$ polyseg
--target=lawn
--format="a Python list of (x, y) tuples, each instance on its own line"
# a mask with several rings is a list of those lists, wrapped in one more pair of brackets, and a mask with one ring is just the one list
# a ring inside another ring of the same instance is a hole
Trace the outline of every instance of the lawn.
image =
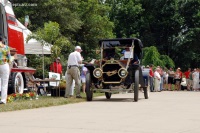
[[(70, 104), (82, 102), (86, 102), (86, 95), (83, 93), (80, 95), (84, 98), (80, 99), (74, 98), (68, 98), (68, 99), (61, 97), (42, 96), (38, 96), (40, 97), (36, 100), (37, 99), (31, 100), (20, 100), (9, 103), (8, 103), (5, 105), (0, 104), (0, 112), (14, 111), (18, 110), (31, 109), (45, 107), (56, 106)], [(104, 95), (104, 93), (97, 93), (97, 92), (93, 94), (94, 97)]]

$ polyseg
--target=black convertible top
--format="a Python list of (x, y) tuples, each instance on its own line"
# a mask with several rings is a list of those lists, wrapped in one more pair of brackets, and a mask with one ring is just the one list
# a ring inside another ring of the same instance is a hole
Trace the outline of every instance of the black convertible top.
[(135, 48), (134, 48), (136, 53), (139, 55), (142, 51), (143, 44), (142, 43), (140, 39), (136, 38), (116, 38), (114, 39), (103, 39), (99, 40), (99, 45), (101, 48), (102, 44), (104, 48), (118, 47), (122, 46), (131, 47), (131, 46), (134, 41)]

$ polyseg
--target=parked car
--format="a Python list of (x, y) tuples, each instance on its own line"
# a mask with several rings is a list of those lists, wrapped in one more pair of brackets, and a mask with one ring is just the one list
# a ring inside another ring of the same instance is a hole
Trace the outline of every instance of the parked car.
[(98, 91), (105, 92), (106, 99), (110, 99), (113, 92), (114, 93), (124, 91), (133, 91), (134, 93), (134, 101), (138, 101), (138, 95), (139, 91), (138, 91), (140, 88), (144, 90), (144, 96), (147, 100), (149, 96), (149, 92), (146, 85), (145, 86), (142, 70), (140, 64), (134, 64), (132, 63), (136, 56), (140, 61), (142, 57), (142, 49), (143, 45), (140, 39), (134, 38), (128, 38), (126, 39), (104, 39), (99, 41), (100, 57), (101, 55), (100, 60), (96, 60), (94, 64), (86, 64), (85, 67), (87, 67), (89, 71), (88, 72), (86, 76), (86, 93), (87, 99), (88, 101), (92, 101), (93, 95), (93, 91), (100, 90)]

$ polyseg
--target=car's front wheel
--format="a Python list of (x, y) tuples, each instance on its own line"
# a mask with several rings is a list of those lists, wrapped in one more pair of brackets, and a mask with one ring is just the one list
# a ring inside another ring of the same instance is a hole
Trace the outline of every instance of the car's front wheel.
[(87, 72), (86, 77), (86, 95), (87, 101), (92, 101), (93, 97), (93, 91), (91, 87), (91, 79), (90, 72)]

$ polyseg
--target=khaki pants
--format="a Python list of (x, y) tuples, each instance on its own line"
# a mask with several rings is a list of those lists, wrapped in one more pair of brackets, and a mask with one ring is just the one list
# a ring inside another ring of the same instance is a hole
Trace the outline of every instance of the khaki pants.
[(66, 82), (66, 83), (65, 97), (67, 97), (72, 94), (72, 88), (71, 90), (72, 86), (71, 88), (73, 80), (74, 78), (75, 82), (75, 86), (76, 92), (76, 96), (79, 96), (80, 94), (81, 81), (80, 80), (80, 71), (78, 67), (70, 67), (72, 68), (68, 68), (65, 74)]

